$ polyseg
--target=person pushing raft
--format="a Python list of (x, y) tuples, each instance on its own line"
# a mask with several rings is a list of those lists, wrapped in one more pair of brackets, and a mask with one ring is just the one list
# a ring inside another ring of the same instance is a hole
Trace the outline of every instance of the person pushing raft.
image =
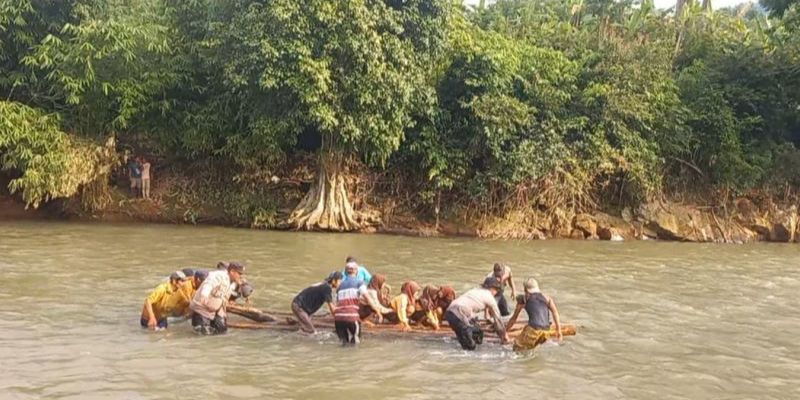
[(501, 283), (495, 277), (487, 277), (482, 286), (468, 291), (454, 300), (447, 309), (445, 313), (445, 318), (456, 336), (463, 349), (468, 350), (475, 350), (476, 346), (483, 343), (483, 332), (477, 324), (476, 319), (478, 313), (488, 311), (492, 319), (497, 334), (503, 344), (509, 343), (509, 339), (499, 311), (495, 297), (501, 289)]
[(231, 296), (231, 282), (240, 284), (245, 271), (245, 266), (236, 262), (230, 262), (225, 270), (218, 269), (210, 272), (196, 292), (189, 307), (194, 312), (192, 316), (192, 325), (197, 332), (205, 335), (216, 334), (223, 334), (227, 332), (227, 324), (225, 307)]
[(311, 321), (310, 316), (317, 312), (321, 308), (323, 304), (327, 304), (331, 315), (335, 313), (332, 296), (332, 291), (338, 288), (343, 277), (341, 272), (335, 271), (328, 276), (325, 280), (302, 290), (293, 300), (291, 307), (292, 311), (299, 321), (302, 332), (311, 333), (316, 333), (315, 327)]
[(538, 283), (534, 278), (528, 278), (524, 284), (525, 293), (517, 297), (517, 305), (513, 315), (507, 323), (507, 328), (513, 327), (521, 311), (524, 309), (528, 316), (528, 323), (520, 334), (515, 340), (514, 345), (514, 351), (521, 351), (531, 350), (543, 343), (550, 337), (551, 315), (555, 326), (555, 335), (559, 342), (563, 340), (559, 314), (555, 303), (551, 298), (540, 291)]
[(509, 286), (511, 290), (511, 297), (516, 299), (516, 288), (513, 279), (511, 269), (509, 266), (499, 263), (495, 263), (493, 267), (493, 271), (488, 274), (485, 278), (494, 277), (501, 283), (500, 288), (495, 297), (497, 302), (500, 315), (504, 317), (510, 315), (510, 313), (507, 301), (504, 295), (504, 290), (505, 286)]
[(172, 273), (169, 278), (169, 281), (159, 284), (148, 296), (145, 300), (140, 320), (141, 326), (153, 330), (166, 329), (168, 326), (167, 317), (180, 307), (182, 297), (179, 294), (187, 278), (183, 271), (178, 270)]
[(362, 297), (366, 296), (367, 292), (366, 286), (363, 280), (358, 277), (358, 266), (354, 263), (347, 263), (345, 270), (346, 274), (342, 282), (337, 289), (337, 301), (334, 313), (335, 332), (343, 345), (356, 344), (360, 342), (361, 331), (359, 311), (359, 304)]

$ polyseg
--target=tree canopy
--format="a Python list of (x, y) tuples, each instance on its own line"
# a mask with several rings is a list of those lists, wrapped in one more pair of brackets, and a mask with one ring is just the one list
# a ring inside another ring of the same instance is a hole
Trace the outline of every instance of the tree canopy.
[(405, 189), (418, 194), (419, 205), (445, 197), (452, 208), (477, 206), (491, 213), (517, 208), (577, 210), (602, 203), (631, 204), (678, 192), (775, 190), (800, 183), (800, 31), (798, 2), (763, 0), (761, 7), (714, 11), (697, 1), (682, 1), (672, 10), (657, 10), (651, 1), (502, 0), (476, 8), (444, 0), (269, 1), (165, 0), (64, 1), (0, 0), (0, 153), (3, 170), (12, 172), (11, 190), (22, 190), (29, 204), (74, 194), (92, 179), (91, 144), (113, 135), (121, 144), (134, 137), (168, 159), (186, 163), (212, 159), (236, 170), (274, 169), (308, 152), (317, 152), (316, 181), (289, 219), (299, 229), (355, 229), (361, 221), (349, 202), (344, 177), (352, 165), (381, 170), (414, 183)]

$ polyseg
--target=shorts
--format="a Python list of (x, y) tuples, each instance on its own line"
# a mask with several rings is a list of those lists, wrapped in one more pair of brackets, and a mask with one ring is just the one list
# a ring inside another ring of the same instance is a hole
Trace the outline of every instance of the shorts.
[[(157, 320), (157, 329), (166, 329), (168, 326), (167, 317)], [(140, 318), (140, 323), (143, 328), (148, 328), (148, 319), (144, 318)]]
[(538, 329), (528, 325), (523, 330), (515, 339), (513, 347), (514, 351), (525, 351), (532, 350), (546, 341), (550, 335), (550, 331), (546, 330)]
[(140, 178), (132, 178), (134, 177), (130, 178), (130, 188), (133, 189), (141, 188), (142, 186), (142, 179)]
[(361, 329), (359, 321), (335, 321), (335, 327), (336, 333), (342, 344), (343, 345), (354, 344), (358, 344), (360, 340)]

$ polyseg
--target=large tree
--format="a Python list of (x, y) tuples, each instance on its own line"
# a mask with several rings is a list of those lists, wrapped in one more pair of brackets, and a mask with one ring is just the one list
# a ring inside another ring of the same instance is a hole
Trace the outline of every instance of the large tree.
[(411, 123), (415, 92), (421, 84), (421, 62), (414, 50), (426, 51), (436, 39), (430, 28), (446, 14), (436, 1), (386, 2), (381, 0), (328, 1), (311, 0), (300, 3), (290, 0), (264, 2), (236, 1), (221, 12), (223, 19), (216, 27), (215, 40), (224, 63), (225, 79), (244, 104), (247, 129), (231, 138), (229, 143), (246, 161), (262, 157), (261, 151), (274, 152), (295, 141), (300, 132), (310, 132), (321, 136), (316, 182), (290, 215), (289, 223), (298, 229), (353, 230), (361, 225), (348, 199), (343, 173), (347, 159), (358, 157), (372, 165), (382, 165), (399, 146), (405, 130)]

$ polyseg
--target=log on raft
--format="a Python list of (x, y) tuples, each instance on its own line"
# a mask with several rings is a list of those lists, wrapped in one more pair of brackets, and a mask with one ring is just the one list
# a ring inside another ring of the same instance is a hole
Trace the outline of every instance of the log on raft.
[(276, 317), (270, 314), (256, 308), (237, 304), (235, 303), (228, 303), (225, 310), (229, 313), (234, 314), (253, 320), (257, 322), (273, 322), (277, 321)]
[[(440, 339), (446, 337), (452, 337), (453, 333), (445, 321), (438, 331), (425, 326), (413, 325), (410, 331), (403, 331), (398, 324), (370, 324), (366, 323), (362, 324), (362, 333), (368, 336), (391, 337), (404, 337)], [(294, 332), (299, 331), (299, 325), (292, 314), (283, 312), (261, 313), (273, 317), (273, 321), (263, 323), (228, 321), (229, 328), (269, 330), (288, 332)], [(318, 331), (334, 331), (334, 319), (329, 315), (311, 319)], [(485, 330), (485, 342), (499, 342), (499, 338), (494, 331), (493, 326), (487, 321), (481, 321), (481, 327)], [(512, 341), (522, 330), (528, 321), (519, 321), (508, 331), (509, 337)], [(561, 329), (562, 336), (576, 336), (576, 325), (562, 324)], [(555, 328), (551, 326), (551, 335), (555, 336)], [(246, 315), (238, 314), (246, 317)]]

